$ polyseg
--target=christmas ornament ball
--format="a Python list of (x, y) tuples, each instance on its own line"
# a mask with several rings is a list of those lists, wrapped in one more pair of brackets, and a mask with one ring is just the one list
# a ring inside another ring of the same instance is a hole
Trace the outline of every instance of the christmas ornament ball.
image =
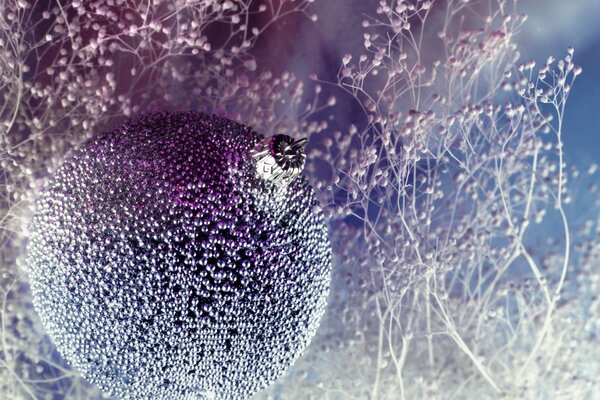
[(197, 113), (158, 113), (132, 120), (114, 130), (92, 138), (68, 156), (40, 193), (30, 227), (27, 257), (34, 304), (49, 335), (62, 356), (87, 379), (108, 394), (129, 399), (247, 399), (276, 380), (293, 364), (312, 339), (325, 308), (330, 282), (331, 252), (325, 222), (311, 187), (300, 173), (304, 164), (303, 143), (281, 134), (265, 139), (250, 128), (224, 118)]

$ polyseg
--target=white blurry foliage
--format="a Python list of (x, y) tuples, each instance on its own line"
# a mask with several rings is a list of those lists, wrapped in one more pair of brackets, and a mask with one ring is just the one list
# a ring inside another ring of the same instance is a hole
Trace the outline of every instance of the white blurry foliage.
[[(541, 398), (581, 398), (599, 392), (600, 353), (595, 341), (600, 332), (598, 212), (576, 229), (567, 223), (572, 183), (597, 178), (596, 167), (580, 172), (566, 165), (563, 155), (563, 121), (566, 101), (580, 68), (574, 64), (572, 48), (560, 59), (549, 58), (542, 67), (520, 61), (513, 38), (526, 18), (516, 12), (516, 0), (373, 1), (373, 14), (365, 16), (363, 53), (344, 56), (336, 82), (317, 85), (307, 105), (302, 82), (288, 73), (274, 77), (250, 53), (258, 37), (275, 21), (293, 12), (308, 14), (309, 0), (87, 1), (48, 1), (7, 0), (0, 3), (0, 320), (0, 398), (98, 398), (102, 395), (56, 358), (32, 308), (22, 254), (32, 199), (67, 151), (90, 136), (129, 115), (171, 108), (219, 112), (267, 134), (280, 132), (310, 138), (306, 174), (312, 179), (330, 221), (335, 267), (329, 310), (313, 343), (286, 378), (258, 397), (279, 396), (284, 399)], [(363, 111), (346, 131), (329, 132), (318, 112), (353, 102)], [(598, 186), (591, 183), (583, 197), (598, 198)], [(337, 87), (337, 96), (321, 102), (324, 91)], [(598, 201), (585, 206), (598, 211)]]
[[(364, 48), (361, 54), (346, 54), (342, 60), (336, 85), (346, 93), (337, 99), (354, 98), (365, 119), (343, 131), (321, 139), (309, 155), (311, 171), (336, 233), (338, 268), (329, 315), (321, 329), (321, 347), (307, 356), (299, 374), (312, 383), (297, 386), (308, 390), (289, 398), (347, 399), (552, 398), (585, 398), (599, 392), (600, 353), (596, 348), (599, 312), (598, 291), (598, 200), (586, 203), (592, 217), (578, 232), (570, 227), (567, 216), (572, 197), (567, 181), (575, 175), (579, 182), (594, 179), (567, 166), (563, 156), (563, 121), (567, 99), (580, 68), (574, 62), (571, 47), (562, 59), (548, 58), (546, 64), (536, 69), (534, 62), (520, 63), (514, 37), (527, 17), (517, 14), (515, 1), (381, 1), (364, 21)], [(599, 199), (593, 184), (583, 198)], [(328, 160), (330, 176), (324, 177), (322, 160)], [(282, 385), (282, 395), (290, 386)]]

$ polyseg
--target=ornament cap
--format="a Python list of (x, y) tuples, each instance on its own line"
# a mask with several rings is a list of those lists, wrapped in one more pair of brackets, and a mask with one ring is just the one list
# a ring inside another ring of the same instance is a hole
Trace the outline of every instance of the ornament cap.
[(306, 137), (296, 140), (290, 136), (282, 134), (278, 134), (273, 136), (265, 138), (259, 141), (251, 152), (252, 157), (256, 160), (256, 170), (259, 176), (274, 183), (280, 187), (288, 185), (296, 179), (303, 170), (306, 158), (304, 149), (307, 142)]

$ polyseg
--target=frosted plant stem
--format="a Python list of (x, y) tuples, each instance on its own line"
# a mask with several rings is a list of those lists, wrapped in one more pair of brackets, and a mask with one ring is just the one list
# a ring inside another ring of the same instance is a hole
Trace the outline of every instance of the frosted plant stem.
[(476, 356), (472, 352), (465, 342), (463, 340), (456, 330), (453, 323), (445, 310), (438, 297), (434, 295), (436, 301), (445, 320), (447, 328), (450, 336), (460, 349), (462, 351), (469, 357), (482, 376), (498, 394), (502, 391), (493, 379), (486, 368)]
[(400, 389), (401, 400), (405, 400), (405, 394), (404, 381), (402, 375), (402, 370), (406, 361), (408, 350), (409, 345), (411, 340), (404, 335), (402, 338), (402, 345), (401, 356), (399, 362), (398, 374)]
[[(547, 286), (543, 278), (542, 274), (534, 260), (529, 254), (522, 241), (523, 235), (528, 225), (528, 221), (525, 219), (519, 232), (519, 237), (517, 245), (518, 253), (524, 256), (528, 264), (538, 283), (542, 289), (546, 300), (549, 304), (553, 303)], [(498, 185), (503, 206), (507, 221), (510, 227), (514, 232), (516, 229), (513, 222), (512, 222), (510, 210), (508, 206), (506, 196), (503, 189), (501, 177), (498, 175)]]
[(431, 330), (431, 294), (429, 276), (427, 279), (426, 314), (427, 333), (428, 351), (430, 370), (433, 376), (434, 364), (435, 360), (433, 350), (433, 344)]
[[(557, 190), (556, 207), (561, 217), (565, 241), (565, 247), (563, 263), (558, 284), (550, 302), (541, 332), (537, 336), (536, 342), (533, 348), (519, 372), (522, 374), (538, 352), (551, 327), (552, 317), (554, 311), (565, 281), (570, 255), (570, 235), (568, 221), (564, 212), (562, 201), (562, 195), (564, 174), (563, 159), (563, 143), (561, 139), (564, 108), (564, 101), (560, 105), (554, 104), (557, 111), (558, 121), (558, 126), (556, 130), (557, 144), (559, 159), (558, 187)], [(544, 290), (547, 296), (550, 297), (546, 286), (544, 286)], [(528, 257), (528, 262), (531, 258), (532, 257)], [(521, 241), (521, 247), (524, 247)]]
[(393, 333), (394, 325), (393, 327), (394, 318), (390, 317), (388, 340), (388, 344), (391, 356), (396, 367), (396, 373), (398, 380), (400, 395), (401, 400), (405, 400), (404, 385), (402, 371), (404, 367), (408, 350), (408, 347), (410, 343), (410, 339), (407, 335), (403, 334), (402, 337), (402, 346), (400, 352), (400, 357), (398, 358), (394, 350), (393, 337)]
[(376, 297), (375, 300), (377, 309), (377, 313), (380, 320), (379, 327), (377, 356), (376, 373), (372, 391), (373, 396), (371, 397), (375, 400), (378, 398), (379, 384), (381, 371), (383, 343), (383, 338), (385, 325), (384, 320), (385, 320), (385, 316), (382, 317), (381, 312), (379, 298)]
[(561, 204), (558, 209), (562, 219), (565, 237), (565, 254), (560, 278), (551, 303), (546, 314), (543, 327), (540, 333), (539, 333), (534, 347), (520, 370), (520, 374), (522, 374), (538, 352), (544, 340), (550, 329), (552, 320), (552, 315), (556, 307), (556, 304), (559, 298), (566, 275), (570, 254), (570, 238), (568, 222)]

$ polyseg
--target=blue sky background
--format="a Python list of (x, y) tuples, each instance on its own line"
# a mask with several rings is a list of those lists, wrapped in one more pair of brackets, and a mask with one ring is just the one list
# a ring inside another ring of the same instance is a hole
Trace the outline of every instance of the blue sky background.
[[(565, 160), (569, 166), (574, 166), (584, 173), (594, 163), (600, 165), (600, 0), (526, 0), (521, 3), (521, 11), (529, 16), (517, 39), (523, 60), (534, 59), (537, 66), (545, 63), (548, 56), (564, 57), (567, 47), (574, 46), (574, 62), (583, 68), (583, 73), (578, 76), (568, 100), (565, 114), (563, 134)], [(598, 220), (600, 216), (598, 193), (591, 193), (588, 189), (590, 183), (600, 184), (600, 171), (591, 176), (584, 174), (577, 180), (572, 180), (569, 185), (573, 201), (566, 209), (572, 233), (588, 221)], [(534, 241), (550, 236), (561, 236), (562, 226), (557, 216), (553, 215), (535, 228)], [(579, 269), (579, 263), (573, 259), (574, 263), (574, 277)]]
[(566, 160), (582, 166), (595, 162), (600, 163), (600, 0), (527, 0), (521, 2), (521, 11), (529, 16), (522, 32), (517, 38), (523, 59), (534, 59), (537, 65), (544, 64), (548, 55), (563, 56), (568, 46), (575, 47), (575, 63), (583, 67), (583, 72), (577, 79), (567, 105), (564, 136)]

